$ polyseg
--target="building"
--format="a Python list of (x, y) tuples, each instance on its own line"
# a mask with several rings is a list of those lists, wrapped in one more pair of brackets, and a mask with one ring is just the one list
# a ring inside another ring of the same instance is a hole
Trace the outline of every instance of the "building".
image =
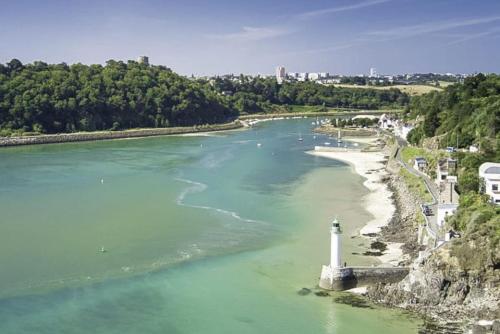
[(276, 69), (276, 79), (279, 84), (281, 84), (286, 78), (286, 72), (285, 67), (281, 66), (278, 66)]
[(427, 168), (427, 160), (422, 157), (416, 157), (415, 160), (414, 165), (414, 169), (419, 171), (425, 173)]
[(479, 150), (478, 146), (472, 145), (469, 148), (469, 152), (471, 153), (475, 153), (479, 152)]
[(495, 205), (500, 205), (500, 163), (487, 162), (482, 164), (479, 168), (479, 176), (482, 181), (482, 189), (490, 198), (491, 202), (497, 204)]
[(394, 126), (395, 120), (394, 120), (389, 116), (391, 115), (383, 114), (382, 114), (379, 119), (378, 124), (380, 128), (385, 129), (393, 128)]
[(301, 72), (303, 73), (299, 73), (298, 81), (307, 81), (309, 78), (309, 73), (307, 72)]
[(446, 218), (454, 214), (458, 207), (459, 203), (459, 196), (455, 190), (455, 186), (457, 182), (456, 176), (448, 176), (447, 182), (441, 182), (439, 188), (439, 199), (437, 207), (437, 223), (440, 227), (444, 225)]
[(454, 175), (456, 173), (457, 165), (457, 160), (455, 159), (447, 158), (445, 159), (440, 159), (437, 164), (436, 183), (438, 186), (442, 182), (446, 182), (448, 176)]
[(377, 71), (376, 68), (370, 68), (369, 77), (374, 78), (378, 77)]
[(309, 73), (308, 78), (309, 80), (314, 81), (318, 80), (320, 77), (319, 73)]
[(323, 265), (319, 285), (324, 288), (328, 288), (332, 286), (332, 283), (336, 273), (342, 268), (341, 257), (341, 253), (340, 236), (342, 232), (340, 225), (337, 219), (334, 219), (331, 226), (330, 233), (331, 242), (330, 247), (330, 261), (329, 265)]
[(149, 65), (149, 57), (147, 56), (140, 56), (137, 58), (137, 62), (141, 64)]

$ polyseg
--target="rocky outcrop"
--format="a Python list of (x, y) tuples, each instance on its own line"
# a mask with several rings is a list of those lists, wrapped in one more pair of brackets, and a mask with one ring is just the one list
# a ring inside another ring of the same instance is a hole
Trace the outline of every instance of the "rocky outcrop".
[(462, 322), (466, 325), (470, 325), (482, 319), (492, 320), (500, 318), (499, 298), (500, 294), (500, 273), (493, 268), (485, 268), (482, 272), (462, 270), (458, 258), (452, 254), (448, 245), (437, 250), (428, 258), (421, 260), (415, 260), (407, 277), (397, 284), (379, 284), (368, 289), (368, 296), (378, 302), (413, 310), (442, 322)]

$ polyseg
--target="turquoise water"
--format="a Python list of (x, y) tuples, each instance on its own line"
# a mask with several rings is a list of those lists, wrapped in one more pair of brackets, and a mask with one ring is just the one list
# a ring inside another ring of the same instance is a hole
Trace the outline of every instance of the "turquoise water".
[[(204, 137), (165, 137), (0, 149), (0, 333), (367, 333), (414, 333), (420, 322), (400, 312), (377, 307), (359, 308), (334, 302), (333, 297), (301, 296), (296, 292), (304, 287), (315, 289), (322, 264), (329, 261), (329, 223), (335, 215), (344, 223), (343, 258), (352, 264), (371, 264), (373, 259), (352, 254), (362, 252), (366, 244), (362, 239), (352, 237), (370, 217), (359, 200), (366, 191), (359, 176), (343, 163), (310, 156), (303, 152), (330, 139), (323, 136), (312, 137), (310, 119), (264, 122), (252, 130), (230, 132)], [(304, 138), (303, 143), (297, 140), (300, 132)]]

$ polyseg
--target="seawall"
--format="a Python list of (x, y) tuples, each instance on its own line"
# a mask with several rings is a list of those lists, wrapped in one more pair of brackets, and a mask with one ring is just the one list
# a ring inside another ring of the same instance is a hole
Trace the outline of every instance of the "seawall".
[(119, 131), (108, 131), (88, 132), (70, 133), (54, 134), (31, 136), (9, 137), (0, 137), (0, 147), (24, 145), (47, 144), (55, 143), (74, 142), (101, 140), (119, 139), (124, 138), (134, 138), (169, 135), (196, 133), (231, 130), (244, 127), (238, 120), (230, 123), (200, 126), (186, 127), (158, 128), (142, 129), (138, 129)]
[(323, 266), (319, 286), (324, 289), (331, 290), (344, 290), (354, 288), (358, 286), (374, 285), (378, 283), (392, 283), (399, 282), (407, 276), (409, 272), (409, 268), (403, 267), (347, 267), (330, 269), (330, 266)]

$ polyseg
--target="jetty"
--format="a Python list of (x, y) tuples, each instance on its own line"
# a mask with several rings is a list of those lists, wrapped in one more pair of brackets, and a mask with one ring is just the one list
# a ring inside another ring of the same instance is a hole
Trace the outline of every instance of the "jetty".
[(401, 281), (409, 272), (409, 268), (405, 267), (383, 266), (372, 267), (368, 266), (347, 266), (341, 262), (341, 241), (340, 236), (342, 232), (338, 219), (334, 219), (330, 230), (331, 240), (331, 257), (329, 265), (323, 265), (319, 282), (319, 287), (328, 290), (345, 290), (361, 286), (372, 285), (378, 283), (392, 283)]

